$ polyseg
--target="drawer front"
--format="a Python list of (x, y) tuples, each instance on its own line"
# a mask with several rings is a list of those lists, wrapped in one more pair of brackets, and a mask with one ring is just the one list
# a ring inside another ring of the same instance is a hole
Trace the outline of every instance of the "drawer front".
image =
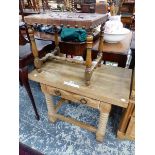
[(95, 100), (79, 95), (66, 91), (56, 88), (48, 86), (46, 86), (46, 88), (49, 94), (62, 97), (62, 98), (75, 102), (88, 105), (89, 106), (94, 108), (99, 109), (99, 107), (100, 101)]

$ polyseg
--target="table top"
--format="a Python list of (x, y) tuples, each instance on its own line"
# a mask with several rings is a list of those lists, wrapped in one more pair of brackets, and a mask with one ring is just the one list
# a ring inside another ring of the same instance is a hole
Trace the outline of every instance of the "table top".
[(27, 16), (24, 17), (26, 23), (32, 25), (36, 23), (39, 24), (50, 25), (54, 25), (59, 26), (63, 24), (65, 26), (70, 25), (71, 27), (75, 27), (76, 24), (79, 28), (85, 26), (86, 30), (87, 29), (91, 27), (96, 27), (101, 24), (106, 22), (108, 18), (108, 15), (106, 14), (101, 14), (93, 13), (95, 14), (89, 13), (82, 13), (64, 12), (48, 12), (50, 13), (40, 14), (35, 14)]
[(127, 108), (129, 100), (130, 88), (132, 70), (124, 68), (110, 66), (102, 65), (96, 69), (93, 73), (90, 86), (86, 86), (85, 83), (84, 74), (85, 70), (85, 66), (76, 64), (72, 64), (60, 61), (53, 60), (53, 61), (46, 62), (42, 67), (42, 71), (43, 72), (39, 73), (35, 70), (34, 70), (28, 75), (29, 79), (50, 86), (71, 92), (86, 97), (105, 102)]
[[(103, 42), (103, 52), (112, 53), (126, 55), (128, 54), (128, 51), (130, 47), (132, 36), (132, 32), (130, 32), (125, 39), (117, 43), (109, 43)], [(98, 42), (93, 46), (93, 50), (98, 50), (98, 46), (99, 42)]]

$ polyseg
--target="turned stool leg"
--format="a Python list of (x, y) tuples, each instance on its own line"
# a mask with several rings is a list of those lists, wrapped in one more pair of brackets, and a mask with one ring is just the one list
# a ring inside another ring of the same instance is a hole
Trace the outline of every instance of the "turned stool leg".
[(45, 0), (45, 7), (46, 9), (50, 9), (48, 4), (48, 0)]
[[(103, 36), (104, 32), (104, 27), (103, 29), (104, 25), (103, 23), (100, 28), (100, 34), (99, 43), (98, 50), (99, 54), (98, 52), (99, 57), (101, 54), (103, 58), (103, 43), (104, 39), (103, 38), (104, 34)], [(102, 59), (101, 59), (98, 65), (100, 68), (101, 64)]]
[[(21, 5), (22, 9), (25, 9), (25, 3), (24, 3), (24, 0), (19, 1), (19, 5)], [(20, 4), (21, 3), (21, 4)]]
[(103, 142), (104, 134), (105, 136), (106, 127), (109, 115), (109, 113), (111, 109), (111, 105), (106, 103), (101, 103), (100, 106), (100, 115), (98, 127), (96, 134), (96, 139), (101, 142)]
[(54, 32), (54, 37), (55, 45), (56, 55), (61, 56), (59, 45), (58, 31), (58, 27), (57, 29), (56, 25), (54, 25), (54, 30), (53, 28)]
[(40, 12), (40, 5), (39, 2), (40, 4), (39, 0), (36, 0), (36, 11)]
[(48, 116), (50, 121), (54, 123), (57, 119), (56, 119), (54, 115), (56, 114), (56, 112), (54, 104), (52, 100), (51, 99), (51, 95), (47, 93), (45, 93), (44, 92), (46, 101), (48, 112)]
[(92, 35), (88, 35), (87, 38), (87, 46), (86, 61), (86, 66), (85, 75), (86, 85), (90, 85), (90, 81), (92, 73), (91, 70), (92, 62), (91, 51), (92, 53), (91, 49), (92, 51), (93, 40), (93, 36)]
[(32, 4), (31, 0), (27, 0), (28, 6), (29, 7), (33, 9), (34, 9)]
[(31, 43), (31, 47), (34, 58), (34, 64), (38, 72), (41, 72), (41, 67), (42, 63), (40, 59), (39, 58), (38, 52), (36, 44), (34, 37), (34, 32), (32, 28), (29, 28), (28, 31), (30, 38)]
[(32, 0), (32, 7), (35, 12), (36, 10), (36, 0)]

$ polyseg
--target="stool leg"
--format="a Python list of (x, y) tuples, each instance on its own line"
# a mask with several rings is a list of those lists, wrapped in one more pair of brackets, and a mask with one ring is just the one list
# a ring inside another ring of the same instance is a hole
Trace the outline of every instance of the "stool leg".
[(103, 142), (104, 134), (105, 136), (106, 127), (109, 115), (109, 113), (111, 109), (111, 105), (106, 103), (101, 103), (100, 106), (100, 115), (98, 127), (96, 134), (96, 139), (101, 142)]
[[(99, 51), (98, 55), (102, 55), (103, 58), (103, 44), (104, 38), (103, 40), (104, 34), (103, 36), (104, 32), (104, 24), (102, 24), (100, 28), (100, 35), (99, 42), (98, 51)], [(100, 67), (101, 67), (101, 63), (102, 59), (101, 59), (98, 65)]]
[(20, 78), (22, 82), (22, 83), (24, 86), (27, 92), (32, 104), (35, 114), (37, 120), (41, 119), (40, 118), (36, 107), (34, 99), (32, 94), (28, 80), (28, 71), (27, 67), (23, 67), (25, 68), (21, 68), (20, 71)]
[(93, 42), (93, 37), (91, 34), (87, 36), (87, 47), (86, 60), (86, 64), (85, 75), (86, 85), (90, 85), (90, 81), (92, 73), (91, 69), (92, 63), (92, 55), (91, 57), (92, 53), (91, 54), (92, 50), (91, 52), (92, 48)]
[(34, 58), (34, 64), (38, 72), (41, 72), (42, 61), (39, 59), (39, 56), (36, 44), (34, 37), (34, 30), (30, 27), (29, 26), (28, 32), (30, 37), (31, 47)]
[(57, 119), (56, 118), (54, 115), (56, 114), (56, 112), (53, 101), (51, 99), (51, 95), (47, 93), (44, 93), (46, 101), (48, 112), (48, 116), (50, 121), (54, 123)]
[(58, 34), (58, 27), (57, 29), (56, 25), (54, 25), (54, 30), (53, 28), (54, 32), (54, 37), (55, 45), (56, 55), (61, 56), (63, 55), (60, 53), (59, 41)]

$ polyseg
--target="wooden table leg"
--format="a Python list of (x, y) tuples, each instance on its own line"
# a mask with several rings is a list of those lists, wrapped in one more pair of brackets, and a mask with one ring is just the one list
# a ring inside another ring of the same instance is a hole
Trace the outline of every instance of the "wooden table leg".
[(103, 142), (104, 134), (105, 136), (106, 127), (109, 115), (109, 113), (111, 109), (111, 105), (107, 103), (101, 103), (100, 106), (100, 110), (99, 108), (100, 112), (100, 115), (98, 127), (96, 134), (96, 139), (101, 142)]
[(48, 111), (48, 116), (50, 121), (54, 123), (57, 119), (55, 117), (56, 111), (53, 101), (51, 99), (51, 95), (47, 93), (44, 92), (45, 97)]
[(38, 113), (36, 105), (32, 94), (28, 79), (28, 71), (27, 66), (23, 68), (20, 68), (19, 75), (19, 79), (20, 77), (21, 81), (25, 88), (31, 101), (33, 109), (34, 109), (36, 119), (39, 120), (40, 118), (39, 114)]
[(134, 95), (135, 97), (134, 92), (135, 91), (132, 91), (133, 93), (130, 98), (131, 98), (127, 108), (125, 109), (120, 122), (118, 132), (117, 133), (117, 137), (121, 139), (125, 139), (126, 135), (126, 132), (130, 119), (135, 107), (135, 100)]
[(117, 137), (121, 139), (125, 139), (126, 137), (126, 133), (130, 120), (134, 110), (135, 110), (135, 70), (133, 70), (131, 87), (131, 91), (129, 103), (127, 108), (125, 109), (120, 122), (119, 127), (117, 134)]
[(23, 86), (22, 80), (20, 76), (21, 72), (20, 70), (19, 72), (19, 80), (20, 86)]
[(91, 52), (93, 44), (93, 36), (90, 34), (88, 34), (87, 39), (87, 46), (86, 61), (86, 66), (85, 75), (86, 85), (90, 85), (90, 81), (92, 73), (91, 70), (92, 62), (92, 58), (91, 54), (92, 50)]

